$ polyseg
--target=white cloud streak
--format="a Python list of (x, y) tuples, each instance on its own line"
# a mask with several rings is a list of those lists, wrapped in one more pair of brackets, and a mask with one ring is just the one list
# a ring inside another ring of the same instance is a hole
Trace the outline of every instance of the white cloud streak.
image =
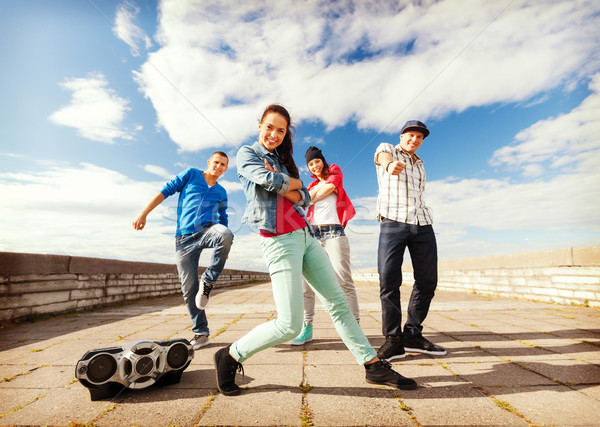
[(0, 173), (0, 186), (4, 201), (0, 209), (0, 251), (64, 254), (146, 261), (173, 262), (173, 238), (175, 226), (172, 220), (167, 219), (168, 202), (149, 214), (147, 227), (142, 231), (135, 231), (131, 224), (136, 216), (161, 187), (163, 183), (135, 181), (118, 172), (86, 163), (77, 166), (55, 167), (40, 171), (17, 173)]
[[(559, 85), (569, 88), (600, 69), (597, 30), (600, 3), (589, 0), (528, 2), (524, 1), (464, 0), (459, 8), (454, 0), (399, 5), (383, 1), (345, 2), (232, 2), (164, 0), (160, 6), (159, 48), (133, 76), (157, 112), (158, 122), (183, 152), (214, 147), (228, 151), (257, 133), (258, 114), (272, 101), (286, 104), (297, 121), (322, 121), (330, 130), (354, 120), (362, 128), (396, 132), (406, 117), (437, 118), (473, 107), (516, 102), (531, 103)], [(513, 143), (497, 150), (489, 162), (500, 171), (519, 171), (526, 180), (460, 178), (429, 181), (424, 199), (433, 207), (441, 258), (457, 253), (494, 251), (494, 243), (469, 234), (470, 227), (493, 233), (515, 233), (534, 229), (551, 234), (567, 230), (600, 233), (600, 155), (599, 138), (600, 78), (597, 74), (590, 82), (591, 95), (570, 112), (535, 123), (515, 135)], [(173, 263), (174, 198), (155, 209), (144, 232), (132, 230), (131, 221), (172, 175), (160, 166), (146, 164), (143, 168), (163, 180), (143, 183), (112, 170), (85, 163), (75, 167), (43, 167), (37, 172), (0, 173), (0, 188), (4, 202), (0, 208), (0, 250), (79, 255)], [(75, 128), (84, 138), (109, 143), (135, 136), (124, 124), (129, 103), (112, 90), (103, 74), (93, 73), (84, 78), (66, 79), (60, 86), (73, 93), (70, 103), (49, 116), (54, 123)], [(375, 196), (354, 199), (358, 214), (348, 227), (354, 268), (373, 266), (376, 262), (378, 227), (375, 220)], [(128, 2), (118, 9), (114, 32), (133, 49), (150, 48), (149, 41), (135, 22), (139, 9)], [(240, 234), (238, 228), (228, 268), (264, 269), (256, 234)], [(242, 190), (239, 181), (219, 180), (230, 193)], [(514, 252), (522, 242), (516, 241), (504, 248)], [(230, 169), (236, 166), (232, 155)]]
[(540, 121), (518, 133), (513, 144), (497, 150), (490, 161), (490, 165), (506, 167), (511, 170), (521, 170), (524, 176), (539, 176), (547, 169), (554, 170), (562, 170), (566, 167), (588, 170), (592, 170), (598, 167), (598, 163), (588, 161), (598, 157), (600, 148), (600, 74), (596, 74), (592, 79), (589, 87), (593, 92), (577, 107), (570, 112), (559, 116)]
[(243, 186), (241, 182), (237, 181), (232, 181), (221, 179), (218, 181), (220, 185), (224, 187), (228, 193), (230, 193), (239, 191), (243, 191)]
[(600, 66), (596, 32), (600, 4), (590, 0), (563, 2), (551, 0), (532, 3), (525, 1), (468, 0), (460, 3), (450, 0), (403, 5), (382, 1), (346, 2), (243, 2), (191, 1), (184, 3), (172, 0), (164, 0), (160, 6), (160, 27), (156, 38), (161, 46), (135, 74), (136, 80), (157, 111), (158, 122), (182, 150), (192, 150), (225, 145), (237, 145), (256, 133), (256, 121), (263, 108), (271, 102), (281, 102), (288, 106), (297, 121), (319, 120), (330, 129), (355, 121), (360, 128), (397, 132), (406, 117), (435, 118), (477, 106), (526, 101), (566, 82), (573, 84)]
[[(440, 258), (453, 258), (460, 253), (462, 257), (526, 251), (565, 246), (563, 242), (552, 237), (562, 233), (571, 236), (569, 245), (595, 244), (594, 234), (600, 233), (600, 142), (600, 130), (597, 119), (600, 115), (600, 74), (591, 79), (590, 88), (593, 92), (570, 112), (537, 122), (516, 134), (514, 143), (496, 151), (490, 161), (499, 168), (519, 171), (528, 178), (517, 183), (507, 178), (500, 179), (449, 178), (427, 182), (425, 201), (433, 210)], [(376, 196), (353, 199), (358, 215), (348, 224), (348, 234), (352, 243), (353, 261), (357, 268), (376, 265), (378, 228), (368, 224), (376, 219)], [(529, 240), (528, 235), (544, 235), (541, 241)], [(478, 229), (479, 233), (470, 233), (471, 229)], [(502, 235), (511, 237), (503, 240)]]
[(119, 6), (116, 13), (113, 31), (116, 36), (130, 46), (132, 56), (141, 56), (142, 46), (146, 50), (153, 46), (150, 39), (140, 27), (135, 22), (140, 10), (136, 5), (130, 2), (125, 2)]
[[(74, 166), (47, 166), (36, 172), (0, 173), (0, 191), (4, 197), (0, 210), (0, 251), (62, 254), (139, 261), (174, 263), (174, 239), (176, 215), (177, 195), (170, 197), (149, 214), (147, 226), (141, 231), (133, 230), (132, 221), (164, 185), (164, 181), (136, 181), (116, 171), (87, 163)], [(235, 259), (231, 257), (228, 267), (234, 268), (250, 266), (254, 269), (264, 269), (259, 247), (250, 236), (236, 236)], [(242, 188), (239, 182), (219, 181), (229, 191), (238, 191)], [(210, 260), (211, 251), (204, 251), (200, 265), (207, 265)], [(233, 230), (238, 235), (240, 227)], [(232, 210), (240, 208), (232, 205)]]
[(164, 168), (160, 166), (148, 164), (142, 167), (147, 172), (153, 174), (166, 180), (169, 180), (173, 178), (173, 174), (172, 174), (167, 170)]
[(83, 78), (73, 78), (67, 79), (59, 85), (64, 89), (72, 92), (70, 103), (53, 113), (49, 118), (54, 124), (75, 128), (82, 137), (92, 140), (111, 144), (115, 143), (117, 139), (132, 140), (135, 132), (125, 128), (123, 122), (126, 116), (126, 112), (130, 110), (128, 106), (129, 101), (118, 96), (114, 90), (108, 87), (108, 82), (102, 73), (94, 72)]

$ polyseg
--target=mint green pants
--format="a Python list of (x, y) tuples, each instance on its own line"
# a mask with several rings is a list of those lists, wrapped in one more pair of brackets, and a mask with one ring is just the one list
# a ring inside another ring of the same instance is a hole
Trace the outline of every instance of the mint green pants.
[(230, 352), (237, 361), (242, 362), (261, 350), (289, 341), (298, 335), (303, 325), (303, 299), (302, 276), (307, 280), (330, 315), (338, 333), (359, 364), (363, 364), (376, 357), (376, 352), (370, 344), (350, 310), (346, 297), (339, 284), (332, 266), (326, 253), (317, 240), (305, 228), (280, 236), (261, 238), (262, 253), (271, 277), (274, 299), (277, 310), (277, 318), (256, 327), (231, 345)]

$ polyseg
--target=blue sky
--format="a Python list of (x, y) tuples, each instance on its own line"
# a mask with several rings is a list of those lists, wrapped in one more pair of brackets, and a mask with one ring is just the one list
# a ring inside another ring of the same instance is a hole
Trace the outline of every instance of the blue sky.
[(427, 1), (252, 2), (171, 0), (157, 2), (92, 0), (18, 1), (0, 0), (0, 78), (2, 82), (0, 166), (0, 251), (45, 253), (173, 263), (175, 198), (167, 199), (150, 217), (145, 231), (133, 231), (131, 221), (168, 180), (189, 165), (202, 169), (213, 150), (228, 151), (233, 161), (221, 181), (229, 192), (231, 227), (236, 236), (227, 267), (264, 269), (256, 234), (240, 223), (245, 201), (235, 168), (236, 149), (257, 139), (257, 121), (266, 105), (275, 102), (288, 106), (296, 125), (295, 158), (309, 184), (303, 153), (311, 145), (319, 145), (328, 161), (340, 165), (345, 173), (345, 186), (359, 213), (347, 228), (354, 268), (375, 267), (378, 232), (375, 209), (377, 184), (372, 155), (380, 142), (398, 143), (398, 132), (408, 119), (424, 120), (432, 131), (418, 152), (425, 162), (428, 178), (425, 200), (433, 208), (440, 260), (600, 244), (600, 36), (600, 3), (593, 1), (447, 0)]

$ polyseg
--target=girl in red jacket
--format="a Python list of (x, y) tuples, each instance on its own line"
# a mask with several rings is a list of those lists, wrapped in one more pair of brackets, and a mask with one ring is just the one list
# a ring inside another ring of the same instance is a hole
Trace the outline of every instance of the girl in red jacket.
[[(344, 229), (349, 220), (355, 215), (355, 210), (343, 187), (343, 175), (341, 170), (336, 164), (328, 165), (320, 149), (311, 145), (306, 152), (305, 157), (309, 171), (316, 179), (308, 186), (311, 202), (306, 216), (314, 229), (316, 237), (326, 252), (332, 264), (338, 281), (345, 294), (351, 310), (356, 320), (360, 321), (359, 307), (355, 288), (351, 273), (350, 258), (350, 248)], [(300, 345), (313, 340), (312, 322), (314, 318), (315, 294), (305, 280), (303, 286), (304, 312), (304, 325), (300, 335), (291, 341), (291, 345)]]

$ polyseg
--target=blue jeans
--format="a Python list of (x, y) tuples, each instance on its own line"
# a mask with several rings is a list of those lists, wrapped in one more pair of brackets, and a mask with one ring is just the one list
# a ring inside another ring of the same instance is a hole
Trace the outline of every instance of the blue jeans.
[(195, 297), (199, 290), (198, 265), (201, 252), (206, 248), (215, 248), (210, 263), (202, 275), (202, 280), (213, 285), (216, 282), (224, 267), (233, 241), (233, 233), (225, 226), (220, 223), (204, 228), (195, 233), (176, 237), (176, 262), (184, 301), (193, 322), (192, 331), (196, 334), (209, 335), (208, 324), (205, 311), (198, 309), (195, 303)]
[(315, 238), (319, 240), (323, 240), (338, 237), (345, 236), (344, 228), (340, 225), (312, 225), (313, 229)]
[(359, 364), (363, 364), (376, 357), (376, 351), (372, 348), (352, 313), (345, 296), (339, 285), (328, 257), (321, 245), (310, 233), (307, 227), (284, 235), (261, 239), (262, 252), (271, 276), (274, 300), (277, 310), (277, 318), (256, 327), (231, 345), (230, 354), (241, 363), (260, 351), (295, 338), (302, 329), (303, 315), (302, 276), (307, 280), (329, 313), (338, 333)]
[[(383, 218), (381, 222), (378, 253), (378, 269), (380, 284), (380, 295), (382, 310), (382, 331), (385, 336), (413, 337), (422, 333), (422, 323), (426, 317), (437, 286), (437, 248), (435, 234), (431, 225), (420, 226), (402, 223)], [(414, 283), (407, 312), (407, 319), (403, 332), (401, 327), (402, 318), (400, 298), (400, 287), (402, 283), (402, 265), (404, 253), (407, 246), (411, 257), (414, 273)]]

